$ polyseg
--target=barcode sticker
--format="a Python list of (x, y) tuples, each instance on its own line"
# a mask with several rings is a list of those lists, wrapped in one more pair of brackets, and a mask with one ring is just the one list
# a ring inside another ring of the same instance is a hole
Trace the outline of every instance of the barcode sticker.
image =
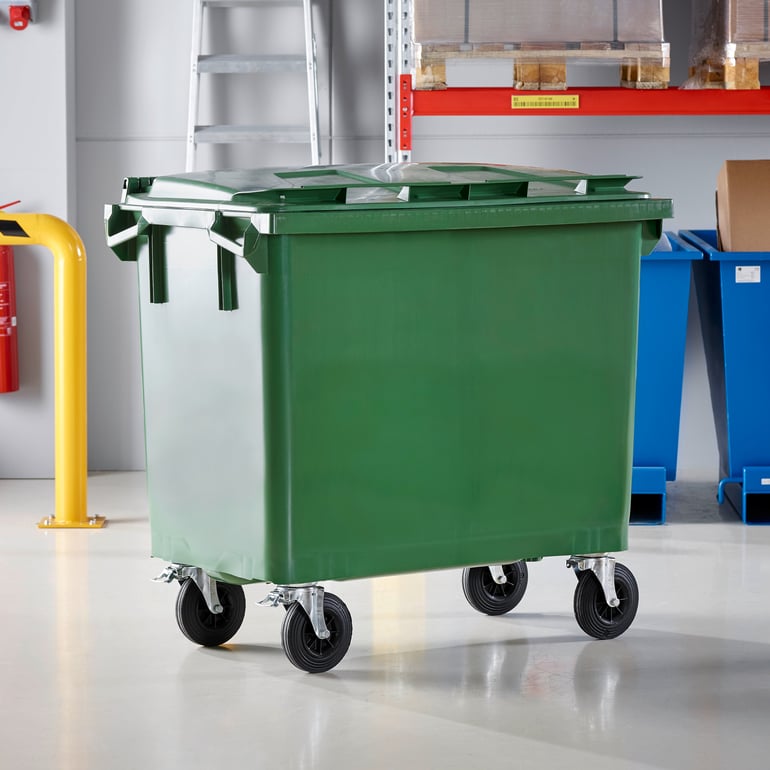
[(579, 109), (580, 99), (580, 95), (552, 94), (543, 94), (539, 95), (511, 95), (511, 109)]

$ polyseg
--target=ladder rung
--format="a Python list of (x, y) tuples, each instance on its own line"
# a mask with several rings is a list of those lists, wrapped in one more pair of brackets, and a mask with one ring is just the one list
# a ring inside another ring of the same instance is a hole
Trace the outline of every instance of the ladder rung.
[(236, 143), (256, 141), (269, 141), (283, 143), (308, 143), (310, 139), (310, 132), (308, 128), (303, 126), (269, 126), (247, 125), (212, 125), (208, 126), (195, 126), (195, 142), (200, 143)]
[(198, 61), (198, 72), (203, 73), (240, 74), (262, 72), (269, 72), (273, 73), (303, 71), (308, 67), (304, 56), (282, 55), (268, 56), (232, 54), (200, 55)]

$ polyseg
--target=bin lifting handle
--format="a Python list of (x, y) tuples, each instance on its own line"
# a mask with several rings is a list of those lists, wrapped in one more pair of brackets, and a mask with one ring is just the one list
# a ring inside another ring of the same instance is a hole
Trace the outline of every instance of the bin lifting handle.
[(241, 237), (237, 240), (230, 235), (238, 225), (238, 219), (227, 217), (218, 211), (184, 212), (183, 220), (179, 210), (154, 208), (142, 210), (136, 219), (134, 214), (118, 205), (105, 205), (105, 228), (107, 245), (121, 261), (137, 261), (135, 239), (146, 233), (151, 226), (180, 226), (206, 230), (212, 243), (239, 257), (243, 257), (257, 273), (266, 274), (268, 270), (267, 240), (258, 229), (255, 216), (250, 219)]
[(215, 212), (212, 224), (207, 228), (210, 240), (219, 246), (239, 257), (243, 257), (257, 273), (266, 274), (268, 270), (267, 239), (263, 238), (252, 217), (243, 234), (242, 242), (231, 239), (224, 232), (227, 220), (220, 212)]

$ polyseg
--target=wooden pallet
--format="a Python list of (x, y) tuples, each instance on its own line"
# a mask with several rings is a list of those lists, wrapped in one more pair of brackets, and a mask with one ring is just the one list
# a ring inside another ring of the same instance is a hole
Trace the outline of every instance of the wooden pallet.
[(706, 89), (745, 90), (755, 90), (760, 88), (759, 62), (770, 60), (770, 43), (765, 42), (757, 43), (738, 43), (734, 45), (735, 52), (734, 56), (716, 58), (708, 58), (688, 68), (691, 82), (697, 83), (698, 87)]
[(438, 90), (447, 88), (446, 64), (447, 60), (488, 59), (507, 59), (513, 62), (513, 87), (525, 90), (563, 90), (567, 88), (567, 60), (574, 59), (620, 63), (620, 84), (624, 87), (642, 89), (667, 89), (670, 78), (669, 47), (664, 43), (580, 43), (514, 44), (496, 43), (492, 44), (431, 44), (415, 45), (416, 90)]

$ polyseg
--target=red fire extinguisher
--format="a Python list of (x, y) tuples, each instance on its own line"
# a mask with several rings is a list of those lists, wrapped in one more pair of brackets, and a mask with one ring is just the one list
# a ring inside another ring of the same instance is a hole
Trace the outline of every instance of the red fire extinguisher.
[(17, 335), (17, 329), (13, 251), (11, 247), (0, 245), (0, 393), (11, 392), (19, 389), (18, 348)]

